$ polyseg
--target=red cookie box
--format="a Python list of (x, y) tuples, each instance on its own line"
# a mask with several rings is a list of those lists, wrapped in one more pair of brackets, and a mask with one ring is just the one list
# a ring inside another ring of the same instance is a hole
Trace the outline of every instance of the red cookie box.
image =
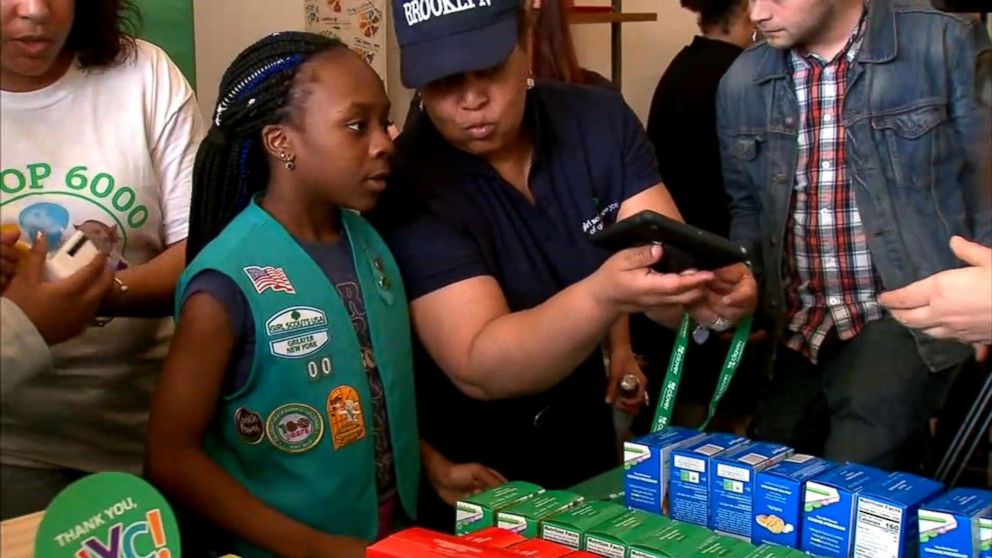
[(514, 545), (506, 550), (518, 556), (524, 556), (532, 558), (562, 558), (572, 554), (573, 550), (563, 546), (541, 539), (533, 539)]
[(594, 554), (584, 551), (574, 551), (568, 554), (563, 558), (602, 558), (598, 555)]
[(495, 527), (489, 527), (478, 531), (458, 537), (462, 540), (491, 548), (506, 548), (527, 541), (523, 536), (508, 530)]
[(412, 528), (397, 533), (369, 547), (366, 552), (366, 558), (434, 558), (453, 557), (476, 558), (556, 558), (594, 556), (583, 552), (576, 552), (562, 546), (540, 539), (526, 539), (517, 534), (499, 528), (490, 528), (460, 537), (435, 532), (420, 528)]
[(473, 558), (513, 558), (516, 556), (500, 549), (486, 547), (454, 536), (435, 532), (420, 528), (412, 528), (397, 533), (369, 547), (366, 551), (366, 558), (439, 558), (450, 557)]

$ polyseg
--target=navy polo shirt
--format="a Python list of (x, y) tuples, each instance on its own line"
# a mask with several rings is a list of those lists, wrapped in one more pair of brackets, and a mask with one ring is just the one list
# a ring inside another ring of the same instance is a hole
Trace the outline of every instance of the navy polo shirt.
[[(443, 140), (428, 118), (419, 118), (398, 140), (392, 180), (373, 218), (400, 264), (410, 300), (473, 276), (493, 276), (500, 286), (512, 312), (532, 308), (596, 270), (609, 255), (590, 243), (589, 236), (615, 221), (621, 202), (660, 182), (652, 149), (636, 116), (615, 92), (597, 88), (548, 82), (529, 90), (524, 124), (536, 140), (529, 183), (535, 203), (531, 203), (482, 159), (455, 149)], [(600, 351), (594, 351), (576, 371), (554, 388), (532, 397), (486, 403), (464, 396), (421, 350), (416, 367), (421, 435), (454, 462), (483, 462), (511, 479), (535, 482), (547, 488), (564, 488), (617, 465), (611, 410), (605, 403), (606, 375)]]

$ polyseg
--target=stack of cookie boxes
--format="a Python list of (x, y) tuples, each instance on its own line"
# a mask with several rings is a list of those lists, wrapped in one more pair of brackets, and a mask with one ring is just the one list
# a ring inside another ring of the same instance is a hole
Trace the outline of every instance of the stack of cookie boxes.
[(934, 500), (944, 489), (937, 481), (903, 473), (890, 473), (853, 463), (836, 464), (813, 456), (796, 454), (789, 448), (774, 444), (761, 443), (726, 434), (707, 434), (673, 428), (626, 444), (626, 503), (630, 508), (666, 514), (673, 519), (705, 527), (717, 533), (757, 544), (791, 548), (814, 556), (870, 558), (901, 558), (921, 555), (985, 558), (980, 552), (991, 552), (992, 540), (982, 542), (982, 518), (990, 515), (980, 494), (992, 499), (990, 491), (973, 491), (963, 504), (961, 498), (940, 502), (941, 507), (956, 510), (970, 518), (957, 533), (967, 542), (965, 551), (949, 552), (951, 536), (944, 536), (945, 545), (938, 551), (926, 550), (935, 536), (920, 525), (927, 516), (926, 503)]
[[(612, 558), (689, 558), (715, 556), (726, 558), (785, 558), (811, 555), (844, 558), (898, 558), (925, 557), (992, 558), (992, 491), (957, 489), (942, 495), (943, 487), (933, 480), (903, 473), (891, 473), (853, 463), (836, 464), (814, 456), (795, 454), (791, 448), (726, 434), (711, 434), (675, 427), (625, 443), (624, 500), (599, 500), (600, 495), (582, 495), (567, 491), (547, 491), (533, 484), (514, 482), (457, 503), (459, 544), (479, 543), (478, 537), (516, 541), (495, 553), (489, 544), (485, 556), (524, 555), (539, 558), (590, 555)], [(521, 537), (539, 537), (544, 540), (525, 544)], [(404, 554), (408, 556), (480, 555), (456, 554)], [(440, 547), (452, 547), (453, 541), (438, 539)]]

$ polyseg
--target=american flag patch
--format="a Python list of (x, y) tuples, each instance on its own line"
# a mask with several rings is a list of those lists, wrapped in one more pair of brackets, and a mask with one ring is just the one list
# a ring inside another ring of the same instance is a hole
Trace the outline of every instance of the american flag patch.
[(243, 269), (252, 282), (255, 289), (260, 294), (269, 289), (278, 292), (284, 292), (290, 294), (295, 294), (295, 290), (283, 269), (269, 266), (262, 267), (258, 266), (248, 266)]

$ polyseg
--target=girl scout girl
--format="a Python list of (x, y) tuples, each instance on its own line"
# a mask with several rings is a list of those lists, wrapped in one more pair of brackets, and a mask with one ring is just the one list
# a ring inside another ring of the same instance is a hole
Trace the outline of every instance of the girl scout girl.
[(177, 290), (178, 331), (154, 400), (149, 436), (148, 474), (166, 493), (224, 532), (210, 539), (212, 548), (250, 558), (274, 555), (296, 557), (362, 556), (367, 543), (388, 530), (401, 514), (412, 518), (418, 485), (419, 463), (407, 304), (397, 267), (384, 243), (355, 211), (369, 211), (385, 186), (393, 144), (387, 132), (389, 104), (379, 77), (359, 56), (337, 41), (312, 34), (288, 32), (265, 37), (242, 52), (223, 76), (213, 126), (196, 160), (187, 268)]

